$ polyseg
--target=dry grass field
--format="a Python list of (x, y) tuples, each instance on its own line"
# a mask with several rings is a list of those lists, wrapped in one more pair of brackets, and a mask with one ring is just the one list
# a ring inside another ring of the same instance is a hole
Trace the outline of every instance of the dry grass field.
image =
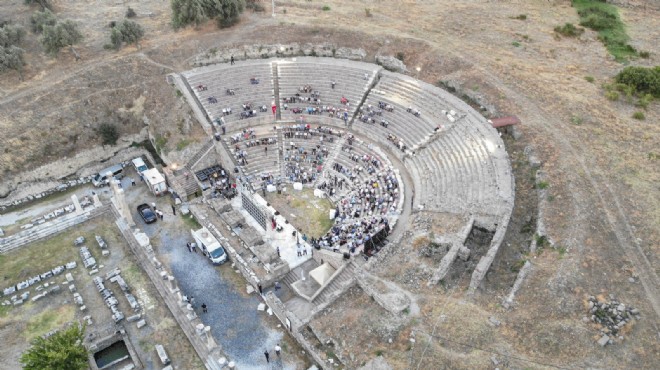
[[(423, 298), (420, 316), (410, 320), (403, 331), (417, 330), (417, 347), (411, 351), (397, 340), (368, 349), (371, 355), (379, 351), (396, 368), (472, 368), (491, 367), (493, 353), (506, 368), (578, 367), (617, 368), (656, 368), (660, 361), (660, 283), (659, 279), (660, 200), (658, 155), (660, 104), (651, 103), (642, 122), (631, 117), (638, 108), (624, 101), (608, 101), (601, 86), (625, 66), (612, 58), (592, 30), (576, 38), (557, 38), (552, 29), (567, 22), (578, 23), (578, 16), (567, 0), (500, 1), (472, 0), (458, 2), (446, 0), (298, 0), (276, 1), (276, 17), (271, 17), (270, 1), (263, 13), (246, 12), (237, 26), (220, 31), (211, 23), (174, 32), (169, 25), (170, 11), (167, 1), (81, 2), (53, 0), (57, 16), (77, 20), (87, 36), (78, 49), (83, 59), (77, 62), (64, 50), (55, 58), (45, 56), (34, 35), (28, 35), (25, 45), (27, 65), (23, 82), (16, 73), (4, 73), (0, 81), (0, 185), (18, 186), (25, 173), (39, 165), (101, 144), (95, 129), (101, 122), (117, 122), (123, 135), (138, 133), (147, 123), (151, 135), (169, 135), (165, 150), (173, 150), (187, 132), (178, 128), (189, 118), (188, 109), (165, 82), (165, 73), (188, 69), (195, 55), (214, 47), (295, 42), (325, 43), (365, 49), (371, 62), (376, 54), (401, 55), (413, 76), (430, 83), (449, 81), (492, 104), (500, 114), (516, 114), (521, 120), (522, 146), (532, 145), (541, 157), (552, 200), (548, 200), (544, 221), (549, 238), (562, 253), (548, 250), (533, 257), (534, 269), (519, 292), (514, 310), (506, 311), (500, 305), (510, 285), (490, 283), (500, 277), (497, 271), (487, 276), (484, 290), (469, 300), (459, 286), (454, 291), (433, 290), (420, 283), (404, 286)], [(621, 344), (602, 348), (595, 343), (596, 329), (582, 321), (586, 296), (609, 293), (643, 312), (643, 320), (632, 328)], [(632, 65), (660, 65), (657, 43), (660, 38), (660, 5), (655, 1), (619, 0), (619, 12), (635, 48), (652, 52), (649, 59), (632, 60)], [(134, 8), (147, 34), (140, 50), (131, 45), (117, 52), (102, 49), (108, 38), (108, 21), (121, 19), (127, 5)], [(32, 9), (19, 0), (1, 1), (0, 14), (27, 26)], [(403, 245), (398, 254), (382, 268), (386, 276), (404, 275), (405, 269), (419, 267), (402, 254), (411, 250)], [(504, 323), (496, 328), (483, 323), (493, 314)], [(475, 347), (442, 340), (433, 333), (454, 337)], [(524, 13), (525, 20), (512, 19)]]

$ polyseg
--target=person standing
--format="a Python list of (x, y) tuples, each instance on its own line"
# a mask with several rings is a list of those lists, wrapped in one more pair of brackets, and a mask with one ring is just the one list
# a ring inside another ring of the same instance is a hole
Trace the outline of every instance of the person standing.
[(196, 243), (192, 243), (191, 246), (192, 252), (193, 252), (197, 253), (196, 248)]
[(234, 65), (235, 64), (235, 60), (233, 55), (232, 54), (230, 59), (231, 65)]
[(278, 358), (280, 358), (281, 352), (281, 348), (278, 343), (275, 347), (275, 351)]
[(276, 247), (278, 257), (280, 257), (281, 259), (280, 249), (278, 245), (277, 248)]
[(134, 179), (132, 178), (131, 177), (131, 182), (132, 186), (136, 186), (136, 183)]
[(173, 205), (171, 205), (173, 213), (173, 215), (176, 215), (176, 207)]
[(267, 363), (269, 363), (269, 353), (266, 349), (264, 352), (264, 353)]
[(258, 283), (258, 288), (260, 295), (263, 295), (263, 289), (261, 283)]
[(208, 312), (207, 310), (207, 306), (204, 302), (201, 306), (202, 307), (203, 313), (207, 313)]
[(189, 251), (190, 254), (192, 251), (191, 243), (189, 241), (187, 244), (187, 247)]

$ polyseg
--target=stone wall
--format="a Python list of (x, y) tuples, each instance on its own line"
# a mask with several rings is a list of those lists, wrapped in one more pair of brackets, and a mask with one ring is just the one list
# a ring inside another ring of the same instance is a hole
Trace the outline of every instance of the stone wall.
[(319, 44), (304, 43), (306, 44), (292, 43), (290, 44), (279, 44), (265, 45), (261, 44), (245, 45), (219, 50), (215, 48), (210, 49), (204, 53), (197, 55), (191, 63), (194, 67), (198, 67), (213, 64), (230, 62), (232, 55), (236, 61), (250, 59), (265, 59), (275, 57), (284, 57), (307, 56), (330, 57), (353, 60), (362, 60), (368, 55), (364, 49), (356, 49), (344, 47), (338, 47), (334, 44), (329, 43)]
[[(20, 175), (23, 177), (16, 182), (9, 180), (0, 185), (4, 190), (0, 189), (0, 198), (5, 194), (5, 198), (0, 200), (0, 212), (4, 212), (15, 206), (22, 205), (41, 199), (55, 193), (61, 192), (90, 182), (92, 176), (104, 168), (115, 163), (124, 163), (130, 166), (130, 160), (139, 156), (145, 156), (151, 163), (155, 163), (154, 159), (146, 149), (129, 146), (133, 142), (141, 142), (148, 138), (144, 129), (144, 136), (136, 135), (132, 136), (134, 140), (127, 144), (123, 143), (117, 146), (105, 148), (97, 148), (80, 153), (72, 158), (65, 158)], [(76, 179), (64, 180), (72, 177)]]
[(323, 249), (318, 250), (314, 250), (312, 254), (313, 258), (319, 265), (325, 262), (331, 265), (334, 269), (338, 269), (345, 264), (343, 259), (343, 255), (339, 253)]

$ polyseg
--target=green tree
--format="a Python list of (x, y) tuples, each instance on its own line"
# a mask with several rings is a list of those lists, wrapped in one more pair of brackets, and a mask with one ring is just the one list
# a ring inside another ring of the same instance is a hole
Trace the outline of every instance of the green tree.
[(118, 26), (116, 26), (111, 29), (110, 38), (110, 44), (105, 46), (107, 48), (112, 48), (116, 50), (120, 49), (123, 41), (121, 31), (120, 31)]
[(40, 34), (43, 33), (44, 26), (54, 26), (57, 22), (55, 15), (48, 9), (41, 11), (37, 11), (32, 15), (30, 20), (32, 32)]
[(171, 0), (172, 14), (172, 23), (175, 29), (181, 28), (191, 24), (198, 26), (207, 19), (205, 12), (205, 3), (209, 0)]
[(122, 37), (122, 41), (129, 44), (134, 43), (139, 49), (139, 41), (144, 35), (144, 30), (141, 25), (133, 21), (128, 20), (124, 20), (120, 25), (120, 30)]
[(14, 45), (8, 47), (0, 46), (0, 73), (5, 72), (9, 70), (16, 70), (19, 74), (19, 78), (23, 81), (23, 67), (25, 63), (23, 56), (23, 49), (20, 48)]
[(49, 1), (47, 0), (26, 0), (24, 1), (26, 5), (31, 5), (36, 4), (41, 6), (42, 10), (49, 9), (51, 9), (51, 5)]
[(24, 29), (20, 25), (4, 24), (0, 29), (0, 46), (8, 47), (12, 45), (16, 45), (20, 44), (24, 37), (26, 33)]
[(212, 18), (215, 18), (219, 28), (223, 28), (228, 27), (234, 24), (238, 21), (240, 15), (243, 11), (245, 6), (244, 0), (213, 0), (213, 6), (216, 12)]
[(23, 80), (23, 67), (25, 63), (23, 55), (24, 50), (18, 46), (21, 42), (26, 32), (21, 26), (9, 24), (4, 24), (0, 29), (0, 73), (10, 70), (16, 70), (19, 74), (19, 78)]
[(215, 19), (219, 27), (227, 27), (235, 24), (245, 7), (245, 0), (172, 0), (173, 20), (173, 27), (180, 28), (192, 24), (197, 26), (208, 19)]
[(116, 126), (110, 123), (102, 123), (99, 127), (98, 131), (101, 136), (103, 145), (115, 145), (119, 137), (119, 133)]
[(67, 20), (63, 22), (59, 22), (54, 26), (45, 26), (43, 30), (42, 44), (46, 50), (47, 53), (54, 55), (58, 53), (61, 48), (68, 46), (76, 58), (77, 61), (80, 57), (73, 46), (81, 41), (83, 37), (74, 21)]
[(31, 341), (31, 348), (21, 355), (20, 361), (23, 365), (24, 370), (84, 370), (88, 368), (88, 356), (87, 351), (83, 344), (85, 327), (77, 324), (65, 330), (59, 331), (47, 338), (37, 337)]

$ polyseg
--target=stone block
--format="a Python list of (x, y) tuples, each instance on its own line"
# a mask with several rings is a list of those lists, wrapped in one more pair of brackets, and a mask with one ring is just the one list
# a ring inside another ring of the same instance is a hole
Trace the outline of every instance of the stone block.
[(470, 257), (471, 252), (470, 249), (464, 246), (463, 246), (459, 249), (458, 253), (458, 257), (463, 261), (468, 261)]
[(603, 335), (598, 341), (597, 343), (601, 346), (603, 347), (608, 344), (608, 343), (610, 339), (608, 335)]
[(142, 319), (138, 321), (136, 325), (138, 329), (142, 328), (142, 327), (146, 326), (146, 322), (145, 319)]
[(265, 311), (266, 307), (267, 306), (263, 303), (260, 303), (257, 308), (258, 311)]
[(69, 270), (73, 269), (77, 267), (77, 263), (74, 261), (67, 263), (65, 266), (66, 269)]

